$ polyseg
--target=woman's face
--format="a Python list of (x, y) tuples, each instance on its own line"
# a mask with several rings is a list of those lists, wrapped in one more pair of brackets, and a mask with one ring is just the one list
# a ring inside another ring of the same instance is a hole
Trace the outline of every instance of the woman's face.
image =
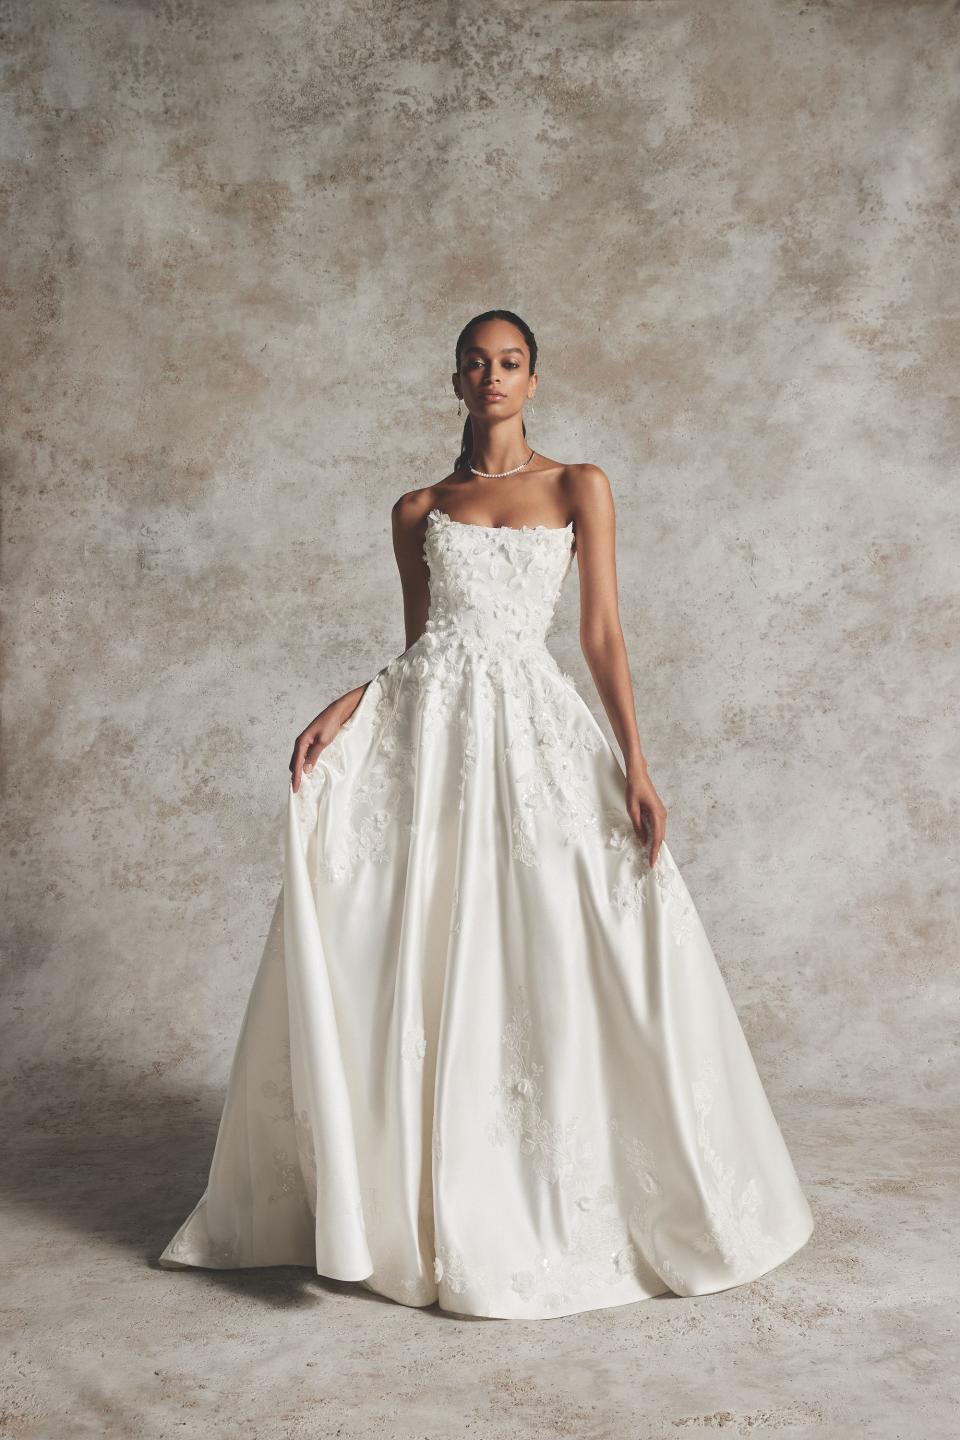
[(535, 391), (537, 378), (529, 373), (529, 350), (522, 334), (509, 322), (499, 318), (478, 323), (469, 334), (461, 355), (460, 372), (453, 376), (455, 389), (462, 397), (470, 414), (482, 418), (496, 418), (516, 414)]

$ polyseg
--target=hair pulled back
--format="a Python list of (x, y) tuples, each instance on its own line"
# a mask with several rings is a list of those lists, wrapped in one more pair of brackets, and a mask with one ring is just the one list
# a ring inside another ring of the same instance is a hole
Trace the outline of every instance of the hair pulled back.
[[(538, 347), (535, 337), (531, 329), (523, 319), (513, 312), (505, 309), (492, 309), (475, 316), (463, 327), (457, 339), (455, 355), (456, 359), (456, 369), (459, 375), (463, 350), (474, 327), (482, 322), (495, 319), (502, 319), (513, 325), (521, 332), (529, 350), (529, 372), (532, 376), (536, 370)], [(464, 425), (460, 453), (454, 465), (455, 470), (467, 468), (471, 461), (473, 453), (473, 436), (471, 418), (468, 414)], [(522, 430), (525, 438), (526, 426), (522, 420)]]

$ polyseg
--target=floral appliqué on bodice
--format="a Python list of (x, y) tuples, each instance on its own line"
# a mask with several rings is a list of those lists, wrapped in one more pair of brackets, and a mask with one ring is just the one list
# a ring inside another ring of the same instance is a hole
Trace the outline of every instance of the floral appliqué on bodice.
[(423, 554), (429, 570), (430, 608), (423, 635), (375, 676), (359, 705), (301, 785), (300, 820), (304, 838), (313, 828), (321, 786), (344, 772), (341, 736), (368, 724), (371, 750), (360, 775), (351, 781), (347, 814), (317, 856), (317, 874), (332, 884), (349, 883), (359, 865), (389, 863), (399, 845), (414, 835), (414, 778), (420, 765), (431, 763), (430, 743), (442, 732), (459, 753), (459, 809), (483, 742), (507, 781), (509, 835), (504, 836), (513, 864), (532, 869), (543, 864), (545, 836), (567, 845), (587, 840), (620, 855), (608, 898), (614, 911), (639, 914), (648, 892), (648, 871), (674, 906), (676, 939), (684, 940), (694, 916), (680, 876), (663, 852), (652, 872), (625, 808), (613, 809), (598, 802), (594, 767), (607, 742), (571, 678), (558, 664), (545, 643), (574, 554), (574, 526), (494, 527), (456, 521), (437, 508), (428, 513)]

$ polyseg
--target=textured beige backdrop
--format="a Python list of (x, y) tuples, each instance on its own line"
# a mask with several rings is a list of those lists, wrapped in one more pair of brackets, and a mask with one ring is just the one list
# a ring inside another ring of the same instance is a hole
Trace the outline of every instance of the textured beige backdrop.
[[(932, 1334), (951, 1309), (942, 1162), (955, 1151), (958, 751), (958, 7), (858, 0), (499, 3), (40, 3), (4, 5), (3, 117), (7, 411), (3, 445), (5, 1070), (21, 1168), (15, 1258), (56, 1268), (67, 1244), (77, 1263), (67, 1305), (81, 1336), (92, 1283), (108, 1306), (129, 1285), (129, 1327), (103, 1332), (113, 1353), (145, 1340), (132, 1316), (159, 1307), (169, 1327), (221, 1332), (239, 1293), (254, 1350), (266, 1322), (283, 1345), (252, 1386), (192, 1400), (175, 1433), (273, 1434), (282, 1393), (290, 1426), (310, 1399), (304, 1357), (336, 1332), (346, 1355), (386, 1330), (432, 1367), (442, 1332), (411, 1311), (358, 1303), (352, 1288), (246, 1276), (238, 1292), (144, 1270), (202, 1188), (239, 1024), (277, 890), (290, 747), (306, 720), (403, 649), (402, 599), (389, 537), (391, 502), (448, 471), (460, 437), (450, 378), (456, 332), (475, 311), (505, 305), (526, 317), (541, 343), (541, 385), (527, 425), (532, 445), (555, 457), (603, 465), (616, 493), (622, 613), (645, 752), (669, 811), (668, 839), (704, 921), (819, 1222), (809, 1250), (758, 1286), (673, 1309), (653, 1304), (525, 1334), (567, 1335), (596, 1366), (613, 1338), (641, 1368), (606, 1380), (601, 1412), (580, 1413), (563, 1369), (524, 1392), (470, 1413), (455, 1386), (439, 1433), (633, 1435), (627, 1420), (763, 1434), (756, 1393), (687, 1392), (745, 1349), (778, 1385), (768, 1423), (796, 1434), (898, 1434), (898, 1407), (930, 1406), (917, 1434), (942, 1435)], [(115, 1392), (78, 1337), (68, 1371), (10, 1411), (25, 1425), (84, 1381), (91, 1414)], [(577, 645), (575, 568), (550, 642), (611, 735)], [(396, 1411), (350, 1413), (357, 1376), (323, 1401), (345, 1435), (407, 1434)], [(517, 1330), (470, 1328), (467, 1352), (493, 1386), (509, 1372)], [(171, 1434), (176, 1398), (157, 1399), (145, 1382), (117, 1434)], [(174, 1398), (217, 1364), (232, 1372), (246, 1353), (241, 1342), (175, 1375)], [(900, 1346), (882, 1392), (857, 1375), (870, 1354)], [(681, 1310), (703, 1349), (674, 1354)], [(791, 1389), (789, 1361), (805, 1343), (817, 1352)], [(48, 1301), (36, 1346), (59, 1328)]]

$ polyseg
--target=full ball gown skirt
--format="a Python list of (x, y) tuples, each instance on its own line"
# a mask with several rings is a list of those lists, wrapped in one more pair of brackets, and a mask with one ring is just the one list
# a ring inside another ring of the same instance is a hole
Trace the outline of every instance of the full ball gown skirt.
[(573, 527), (480, 527), (434, 510), (429, 514), (423, 551), (430, 570), (430, 612), (424, 635), (374, 677), (356, 709), (294, 794), (288, 774), (284, 878), (239, 1035), (206, 1189), (159, 1259), (166, 1268), (308, 1265), (326, 1277), (358, 1282), (398, 1302), (476, 1316), (544, 1318), (642, 1300), (667, 1291), (692, 1297), (752, 1281), (793, 1255), (812, 1234), (813, 1218), (697, 911), (665, 842), (653, 868), (624, 807), (624, 771), (580, 694), (545, 646), (546, 637), (573, 554)]

